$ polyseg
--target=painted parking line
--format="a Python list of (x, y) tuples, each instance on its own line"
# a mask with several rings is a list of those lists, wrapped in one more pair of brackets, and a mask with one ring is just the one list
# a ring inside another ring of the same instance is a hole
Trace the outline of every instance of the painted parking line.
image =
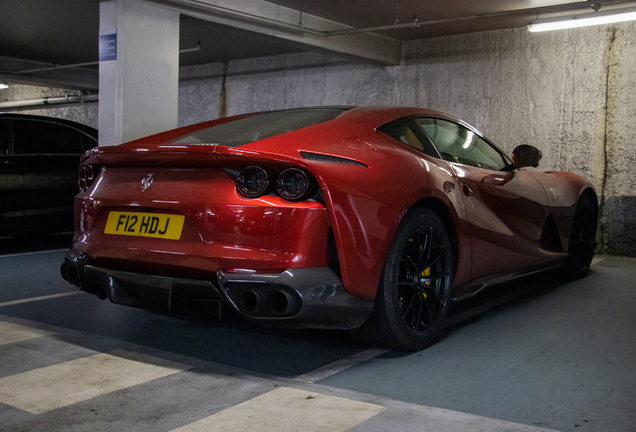
[(50, 335), (55, 333), (9, 322), (1, 321), (0, 324), (0, 345), (12, 343), (20, 341), (32, 339)]
[(17, 300), (0, 303), (0, 307), (14, 305), (19, 304), (36, 301), (44, 300), (61, 297), (80, 294), (85, 294), (85, 291), (77, 291), (67, 292), (63, 293), (48, 295)]
[(16, 375), (0, 378), (0, 403), (12, 406), (34, 414), (40, 414), (109, 393), (177, 373), (190, 368), (190, 366), (123, 350), (116, 350), (109, 353), (103, 353), (21, 373)]
[(373, 348), (358, 353), (343, 359), (334, 362), (297, 377), (294, 379), (296, 380), (309, 383), (313, 383), (317, 381), (340, 372), (388, 352), (390, 350), (378, 348)]
[(195, 422), (174, 430), (172, 432), (205, 432), (213, 430), (217, 432), (250, 432), (254, 431), (265, 432), (290, 432), (294, 431), (313, 432), (343, 432), (372, 417), (385, 409), (383, 406), (286, 387), (281, 387), (274, 390)]
[(67, 249), (60, 249), (52, 250), (40, 251), (32, 252), (18, 253), (14, 254), (0, 255), (0, 258), (23, 256), (39, 254), (51, 253), (55, 253), (68, 251), (68, 247)]

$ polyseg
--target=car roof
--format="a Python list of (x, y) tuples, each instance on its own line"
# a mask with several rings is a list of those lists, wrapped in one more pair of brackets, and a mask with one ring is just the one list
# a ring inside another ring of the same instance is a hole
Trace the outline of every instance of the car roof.
[(52, 117), (26, 114), (6, 113), (0, 112), (0, 118), (20, 119), (46, 122), (55, 123), (63, 125), (74, 128), (84, 133), (97, 139), (98, 135), (98, 130), (94, 128), (84, 124), (69, 120)]
[(442, 112), (424, 108), (416, 107), (379, 106), (359, 106), (345, 112), (344, 114), (364, 113), (366, 115), (372, 115), (379, 121), (383, 123), (406, 117), (415, 116), (427, 116), (446, 119), (456, 122), (462, 122), (461, 120)]

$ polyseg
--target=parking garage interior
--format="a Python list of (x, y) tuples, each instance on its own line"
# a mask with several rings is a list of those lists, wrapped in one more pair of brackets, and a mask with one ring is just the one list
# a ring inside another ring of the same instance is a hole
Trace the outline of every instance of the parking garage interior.
[[(636, 172), (633, 168), (636, 135), (631, 125), (636, 106), (631, 95), (636, 83), (636, 23), (629, 21), (534, 33), (529, 25), (635, 12), (635, 2), (610, 0), (588, 1), (534, 0), (463, 2), (431, 1), (193, 0), (8, 0), (0, 17), (0, 103), (0, 115), (40, 116), (76, 122), (99, 131), (99, 147), (112, 146), (174, 128), (238, 114), (311, 106), (415, 106), (449, 113), (477, 127), (509, 154), (519, 144), (535, 145), (543, 152), (540, 171), (569, 171), (589, 179), (598, 194), (599, 212), (596, 253), (586, 277), (573, 281), (556, 269), (491, 288), (468, 300), (453, 303), (437, 342), (420, 352), (394, 351), (360, 345), (338, 330), (265, 328), (229, 312), (209, 311), (177, 314), (111, 305), (64, 281), (59, 270), (74, 236), (68, 229), (51, 232), (19, 229), (6, 220), (26, 212), (5, 211), (0, 249), (0, 418), (1, 430), (138, 430), (493, 431), (635, 431), (636, 341), (634, 334), (636, 297)], [(0, 185), (5, 200), (17, 199)]]

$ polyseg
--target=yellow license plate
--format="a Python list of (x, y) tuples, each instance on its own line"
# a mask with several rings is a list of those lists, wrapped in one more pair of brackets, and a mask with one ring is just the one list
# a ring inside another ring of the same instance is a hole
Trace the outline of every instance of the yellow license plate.
[(110, 211), (104, 233), (111, 234), (160, 238), (178, 240), (181, 234), (185, 216), (179, 215), (149, 213), (123, 212)]

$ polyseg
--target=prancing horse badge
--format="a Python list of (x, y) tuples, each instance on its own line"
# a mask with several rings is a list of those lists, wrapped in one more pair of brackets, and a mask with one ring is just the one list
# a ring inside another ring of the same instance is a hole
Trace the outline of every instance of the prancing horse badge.
[(146, 190), (153, 182), (153, 174), (151, 173), (147, 175), (147, 177), (141, 180), (142, 186), (142, 192)]

